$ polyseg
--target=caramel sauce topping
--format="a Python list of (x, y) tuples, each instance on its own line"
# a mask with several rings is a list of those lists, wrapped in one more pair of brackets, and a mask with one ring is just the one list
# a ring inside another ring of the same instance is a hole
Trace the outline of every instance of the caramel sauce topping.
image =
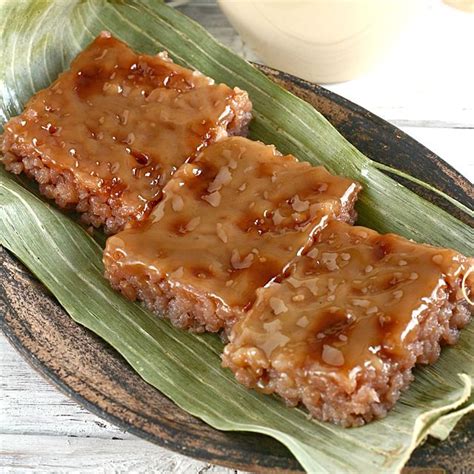
[[(360, 186), (351, 180), (331, 175), (324, 168), (298, 162), (292, 155), (281, 156), (270, 146), (238, 137), (233, 137), (211, 145), (202, 152), (193, 163), (184, 164), (164, 188), (164, 198), (151, 214), (146, 224), (139, 228), (130, 228), (108, 239), (105, 254), (106, 259), (119, 253), (118, 265), (123, 265), (132, 276), (156, 272), (172, 285), (180, 285), (219, 300), (227, 307), (248, 308), (254, 300), (256, 289), (263, 286), (280, 273), (290, 260), (311, 243), (312, 234), (324, 226), (328, 219), (339, 217), (343, 208), (351, 208)], [(174, 272), (182, 268), (177, 278)]]
[[(278, 283), (274, 282), (259, 291), (257, 300), (251, 311), (233, 327), (226, 353), (237, 366), (261, 367), (288, 373), (294, 371), (301, 373), (334, 372), (347, 377), (348, 383), (364, 365), (371, 364), (380, 368), (386, 358), (397, 359), (402, 364), (410, 350), (410, 343), (416, 339), (419, 320), (431, 310), (436, 310), (437, 300), (447, 291), (451, 301), (463, 299), (459, 286), (464, 274), (474, 265), (474, 260), (466, 258), (454, 251), (415, 243), (393, 234), (381, 235), (370, 229), (351, 226), (341, 222), (333, 221), (318, 235), (317, 240), (305, 255), (297, 257), (289, 267), (285, 278)], [(474, 277), (469, 280), (471, 295), (474, 290)]]
[(4, 148), (20, 156), (29, 155), (37, 156), (51, 168), (63, 171), (68, 169), (88, 189), (120, 200), (120, 204), (127, 212), (131, 210), (137, 213), (137, 218), (143, 217), (151, 207), (150, 203), (160, 198), (162, 188), (176, 168), (215, 138), (219, 127), (225, 128), (234, 116), (230, 106), (236, 91), (222, 84), (214, 85), (211, 79), (175, 64), (162, 53), (156, 56), (136, 54), (126, 44), (103, 33), (72, 61), (70, 69), (59, 76), (52, 86), (37, 93), (28, 103), (24, 112), (5, 125)]

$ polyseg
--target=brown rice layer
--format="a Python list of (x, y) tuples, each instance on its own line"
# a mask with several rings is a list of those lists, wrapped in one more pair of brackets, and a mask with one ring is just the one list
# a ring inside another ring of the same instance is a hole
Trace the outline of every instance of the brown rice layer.
[(209, 144), (229, 135), (246, 134), (248, 123), (251, 117), (251, 103), (246, 92), (219, 84), (197, 72), (175, 65), (164, 52), (154, 56), (136, 54), (125, 44), (104, 32), (73, 61), (69, 70), (61, 74), (51, 86), (37, 93), (27, 104), (23, 113), (6, 124), (1, 142), (2, 160), (7, 170), (16, 174), (24, 173), (38, 182), (42, 193), (63, 208), (72, 208), (81, 213), (84, 221), (96, 227), (103, 225), (107, 233), (116, 233), (129, 221), (144, 219), (160, 199), (163, 187), (177, 168)]
[[(306, 254), (295, 259), (284, 278), (260, 290), (255, 305), (232, 329), (223, 356), (223, 365), (230, 368), (242, 384), (269, 393), (277, 393), (290, 405), (304, 404), (313, 417), (345, 426), (358, 426), (385, 415), (413, 379), (412, 370), (415, 365), (432, 363), (439, 357), (441, 344), (455, 344), (459, 330), (469, 322), (470, 312), (462, 290), (462, 281), (474, 262), (453, 251), (415, 243), (394, 235), (381, 235), (370, 229), (355, 227), (339, 222), (331, 222), (318, 236), (316, 241)], [(466, 278), (467, 291), (473, 294), (474, 278)]]
[(146, 224), (138, 228), (130, 228), (108, 239), (104, 255), (106, 274), (112, 285), (130, 299), (144, 301), (152, 310), (169, 318), (177, 326), (195, 331), (217, 331), (231, 326), (240, 313), (248, 309), (255, 299), (256, 291), (282, 272), (291, 260), (313, 242), (311, 237), (333, 219), (353, 220), (354, 216), (353, 206), (360, 186), (352, 180), (331, 175), (324, 168), (298, 162), (292, 155), (282, 156), (271, 146), (234, 136), (210, 146), (203, 151), (194, 162), (183, 165), (164, 188), (164, 198), (151, 214)]

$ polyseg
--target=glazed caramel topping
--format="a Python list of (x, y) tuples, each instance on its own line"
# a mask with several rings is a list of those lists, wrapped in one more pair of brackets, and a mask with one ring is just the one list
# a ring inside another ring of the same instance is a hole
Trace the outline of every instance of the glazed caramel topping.
[(152, 213), (145, 227), (128, 229), (108, 239), (105, 258), (111, 257), (131, 273), (143, 274), (143, 268), (156, 271), (172, 285), (179, 285), (194, 289), (218, 300), (229, 307), (247, 308), (253, 301), (256, 289), (264, 285), (281, 271), (295, 255), (310, 243), (312, 233), (324, 226), (327, 220), (339, 216), (343, 208), (351, 208), (360, 186), (351, 180), (330, 175), (324, 168), (298, 162), (292, 155), (280, 156), (273, 147), (236, 136), (211, 145), (192, 163), (185, 164), (179, 169), (164, 189), (164, 198)]
[[(297, 370), (304, 373), (337, 372), (351, 380), (360, 368), (369, 363), (380, 368), (385, 358), (403, 360), (417, 334), (419, 319), (425, 316), (424, 312), (436, 309), (437, 300), (448, 287), (454, 288), (449, 301), (461, 300), (460, 283), (464, 275), (474, 264), (474, 260), (466, 258), (454, 251), (415, 243), (393, 234), (381, 235), (372, 230), (333, 221), (318, 236), (318, 240), (304, 256), (297, 257), (289, 267), (286, 278), (259, 291), (257, 300), (251, 311), (233, 327), (226, 355), (238, 366), (247, 366), (288, 373)], [(474, 284), (473, 277), (469, 282), (472, 295)]]
[(174, 64), (164, 53), (154, 56), (136, 54), (125, 44), (103, 33), (85, 50), (76, 57), (69, 70), (63, 73), (51, 87), (41, 91), (31, 99), (22, 115), (13, 119), (5, 126), (4, 151), (10, 151), (18, 155), (37, 155), (50, 167), (61, 170), (70, 170), (88, 189), (118, 198), (125, 210), (143, 211), (147, 204), (159, 198), (162, 188), (176, 168), (215, 138), (220, 126), (225, 127), (235, 116), (230, 106), (237, 92), (222, 84), (214, 86), (212, 80), (200, 74)]

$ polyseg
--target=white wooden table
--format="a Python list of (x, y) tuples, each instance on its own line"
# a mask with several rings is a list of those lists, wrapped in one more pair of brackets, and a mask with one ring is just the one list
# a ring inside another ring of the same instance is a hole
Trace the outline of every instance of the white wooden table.
[[(361, 79), (327, 87), (363, 106), (401, 128), (439, 155), (474, 182), (474, 62), (468, 63), (468, 55), (474, 43), (474, 15), (459, 13), (433, 0), (423, 19), (406, 31), (397, 47), (377, 69)], [(45, 381), (11, 348), (4, 336), (0, 334), (0, 472), (53, 471), (109, 472), (116, 471), (150, 471), (166, 473), (236, 472), (231, 470), (207, 465), (151, 444), (121, 430), (88, 412), (66, 397)], [(248, 59), (258, 60), (242, 42), (213, 1), (194, 1), (180, 9), (200, 22), (224, 43)]]

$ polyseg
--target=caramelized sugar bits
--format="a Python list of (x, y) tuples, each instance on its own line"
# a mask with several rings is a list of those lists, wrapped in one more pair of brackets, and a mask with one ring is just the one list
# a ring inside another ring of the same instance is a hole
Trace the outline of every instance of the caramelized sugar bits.
[(246, 93), (222, 84), (214, 84), (212, 79), (173, 63), (164, 52), (154, 56), (137, 54), (126, 45), (104, 32), (72, 61), (70, 69), (65, 72), (49, 87), (37, 93), (27, 104), (24, 112), (6, 123), (2, 142), (3, 161), (7, 169), (15, 173), (25, 172), (39, 182), (42, 192), (62, 207), (73, 207), (83, 214), (84, 220), (97, 226), (104, 225), (108, 232), (114, 232), (122, 228), (127, 221), (144, 219), (161, 197), (162, 188), (177, 168), (209, 144), (229, 134), (245, 133), (250, 116), (251, 104)]
[[(108, 277), (115, 287), (134, 286), (137, 297), (146, 300), (149, 306), (159, 311), (166, 311), (175, 324), (197, 330), (217, 331), (230, 326), (240, 312), (247, 310), (255, 300), (256, 291), (281, 273), (291, 260), (311, 243), (312, 235), (333, 219), (351, 220), (353, 216), (353, 205), (360, 186), (351, 180), (331, 175), (324, 168), (298, 162), (292, 155), (282, 156), (272, 147), (242, 138), (234, 137), (210, 146), (193, 162), (182, 166), (164, 189), (164, 198), (151, 214), (148, 222), (144, 227), (128, 229), (108, 240), (104, 258)], [(147, 278), (152, 280), (149, 293), (143, 292), (143, 285), (149, 285)]]
[[(225, 366), (230, 367), (242, 383), (269, 393), (277, 392), (290, 404), (303, 402), (315, 417), (348, 426), (358, 425), (384, 415), (411, 380), (411, 370), (416, 363), (431, 363), (438, 358), (441, 343), (455, 343), (459, 329), (468, 322), (469, 312), (461, 287), (463, 277), (474, 262), (453, 251), (415, 243), (395, 235), (381, 235), (372, 230), (333, 221), (318, 235), (315, 243), (304, 256), (296, 257), (289, 267), (285, 278), (259, 291), (257, 300), (251, 311), (233, 327), (223, 358)], [(473, 293), (474, 277), (466, 281)]]

